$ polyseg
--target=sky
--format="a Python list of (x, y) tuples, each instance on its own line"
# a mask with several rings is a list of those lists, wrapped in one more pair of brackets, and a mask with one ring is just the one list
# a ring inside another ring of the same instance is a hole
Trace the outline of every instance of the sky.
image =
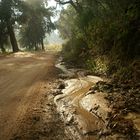
[(48, 0), (48, 6), (56, 6), (56, 2), (53, 0)]
[[(55, 2), (55, 0), (48, 0), (48, 7), (55, 7), (57, 11), (58, 9), (60, 11), (62, 8), (60, 5)], [(59, 16), (60, 12), (56, 12), (59, 13), (54, 17), (53, 17), (50, 19), (54, 22), (58, 20), (59, 18)], [(54, 31), (55, 34), (59, 34), (58, 30), (57, 29), (55, 30)], [(67, 6), (68, 5), (63, 5), (63, 8), (66, 8)]]
[[(61, 10), (62, 8), (54, 1), (56, 0), (48, 0), (48, 7), (55, 7), (57, 11), (58, 10)], [(55, 21), (58, 20), (59, 16), (59, 14), (57, 15), (56, 16), (51, 18), (53, 20), (51, 21)], [(59, 13), (59, 12), (58, 11), (58, 13)]]
[[(48, 0), (48, 7), (55, 7), (56, 9), (57, 10), (61, 10), (62, 8), (54, 1), (56, 0)], [(56, 16), (51, 18), (52, 21), (54, 22), (58, 20), (59, 18), (59, 13), (60, 12), (56, 12), (58, 13), (58, 15), (56, 15)], [(54, 33), (57, 35), (59, 34), (57, 29), (53, 31), (55, 32)], [(51, 37), (53, 35), (50, 35), (50, 39)], [(52, 32), (52, 34), (53, 34), (53, 33)]]
[[(57, 44), (55, 43), (59, 44), (62, 44), (63, 42), (63, 40), (59, 37), (59, 33), (58, 30), (55, 30), (55, 31), (51, 33), (51, 34), (47, 36), (47, 42), (50, 44)], [(53, 0), (48, 0), (48, 5), (49, 7), (52, 6), (57, 8), (57, 10), (61, 10), (62, 8)], [(58, 14), (56, 17), (52, 17), (52, 21), (54, 21), (58, 20), (59, 16)]]

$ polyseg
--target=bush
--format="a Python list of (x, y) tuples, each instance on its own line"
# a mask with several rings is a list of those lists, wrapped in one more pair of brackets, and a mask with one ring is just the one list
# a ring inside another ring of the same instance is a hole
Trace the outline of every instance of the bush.
[(71, 39), (68, 41), (64, 44), (63, 43), (62, 51), (62, 55), (64, 60), (69, 63), (73, 63), (77, 64), (81, 66), (82, 64), (83, 66), (86, 59), (86, 55), (88, 54), (84, 53), (87, 51), (85, 51), (87, 47), (86, 43), (82, 40), (80, 39)]
[(132, 78), (132, 69), (129, 67), (122, 67), (118, 68), (118, 70), (116, 71), (117, 72), (112, 75), (113, 79), (117, 80), (118, 82), (127, 81), (131, 80)]
[(107, 71), (107, 60), (103, 57), (100, 57), (96, 58), (88, 59), (86, 62), (86, 66), (87, 64), (88, 69), (97, 74), (102, 74), (106, 75)]
[[(72, 23), (69, 29), (64, 26), (62, 27), (70, 30), (66, 30), (71, 35), (66, 37), (68, 40), (72, 35), (73, 37), (64, 45), (63, 52), (65, 60), (74, 62), (75, 63), (85, 64), (87, 68), (94, 72), (101, 73), (106, 73), (110, 76), (116, 77), (120, 80), (131, 79), (134, 72), (132, 68), (128, 67), (132, 62), (140, 57), (140, 38), (139, 40), (140, 33), (139, 26), (140, 20), (140, 16), (139, 12), (140, 10), (140, 6), (138, 0), (130, 1), (125, 0), (113, 1), (102, 1), (99, 5), (98, 1), (91, 0), (80, 3), (83, 8), (80, 14), (75, 14), (74, 19), (70, 20), (70, 17), (65, 15), (65, 22)], [(71, 12), (68, 8), (67, 10), (66, 10), (69, 16)], [(63, 21), (63, 18), (60, 20)]]

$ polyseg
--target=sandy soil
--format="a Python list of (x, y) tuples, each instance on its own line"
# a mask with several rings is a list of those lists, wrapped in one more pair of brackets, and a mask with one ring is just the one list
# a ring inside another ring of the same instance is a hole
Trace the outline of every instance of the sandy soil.
[[(38, 130), (37, 128), (40, 124), (36, 125), (35, 126), (36, 122), (40, 122), (40, 117), (36, 117), (36, 115), (43, 115), (39, 111), (43, 110), (42, 111), (47, 113), (51, 113), (51, 115), (46, 119), (51, 121), (48, 122), (53, 122), (51, 119), (55, 118), (58, 114), (52, 114), (53, 111), (48, 112), (47, 110), (43, 111), (44, 108), (45, 110), (48, 106), (48, 110), (53, 110), (56, 113), (54, 105), (47, 104), (48, 98), (47, 93), (52, 87), (55, 80), (57, 76), (57, 71), (54, 64), (57, 58), (55, 54), (51, 52), (43, 53), (25, 53), (19, 52), (21, 53), (12, 54), (8, 56), (0, 57), (0, 140), (6, 140), (15, 139), (13, 140), (21, 139), (25, 140), (30, 139), (40, 139), (40, 135), (34, 136)], [(46, 107), (42, 107), (44, 104), (44, 100), (46, 100)], [(43, 122), (41, 127), (45, 128)], [(44, 139), (48, 135), (43, 135)], [(59, 119), (55, 119), (60, 123)], [(55, 128), (57, 129), (61, 127), (59, 126)], [(44, 96), (47, 99), (43, 99)], [(63, 135), (63, 129), (61, 135)], [(47, 131), (50, 133), (50, 130)]]

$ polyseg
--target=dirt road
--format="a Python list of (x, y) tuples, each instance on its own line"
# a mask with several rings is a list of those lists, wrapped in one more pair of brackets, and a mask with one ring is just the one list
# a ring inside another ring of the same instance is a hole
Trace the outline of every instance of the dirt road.
[(11, 137), (18, 129), (22, 127), (20, 123), (23, 118), (27, 115), (27, 111), (36, 106), (36, 105), (40, 99), (44, 92), (46, 92), (46, 89), (49, 90), (49, 86), (51, 81), (55, 78), (56, 74), (56, 69), (54, 66), (54, 64), (56, 60), (56, 55), (53, 53), (23, 53), (19, 52), (21, 53), (14, 54), (4, 57), (0, 57), (0, 140), (7, 140), (11, 139)]

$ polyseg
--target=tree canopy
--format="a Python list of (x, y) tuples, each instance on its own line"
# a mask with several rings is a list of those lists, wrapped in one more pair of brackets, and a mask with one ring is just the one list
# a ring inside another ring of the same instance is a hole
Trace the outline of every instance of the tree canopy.
[(3, 52), (5, 51), (5, 47), (4, 46), (9, 39), (10, 37), (10, 41), (12, 46), (13, 52), (15, 52), (19, 50), (19, 49), (15, 33), (16, 33), (15, 26), (20, 32), (20, 46), (30, 48), (35, 48), (35, 50), (37, 50), (40, 44), (41, 46), (41, 48), (44, 49), (43, 39), (45, 38), (45, 34), (48, 33), (50, 33), (53, 28), (54, 30), (54, 25), (51, 20), (51, 16), (53, 16), (53, 9), (51, 8), (47, 8), (47, 4), (48, 5), (46, 0), (32, 0), (28, 1), (16, 0), (1, 0), (0, 3), (0, 47)]
[[(118, 73), (122, 72), (123, 74), (124, 67), (128, 67), (129, 64), (131, 66), (126, 69), (132, 69), (131, 65), (135, 60), (139, 59), (140, 53), (140, 42), (139, 38), (140, 34), (140, 4), (138, 0), (105, 0), (55, 0), (60, 4), (68, 4), (68, 7), (61, 12), (60, 18), (57, 23), (60, 33), (62, 37), (68, 40), (64, 45), (64, 58), (69, 61), (76, 62), (80, 64), (83, 63), (83, 65), (90, 67), (94, 71), (102, 71), (102, 70), (106, 71), (110, 74), (118, 71)], [(122, 70), (116, 68), (118, 67), (122, 67)]]
[[(52, 9), (48, 8), (46, 8), (46, 3), (43, 3), (46, 1), (41, 0), (43, 1), (34, 1), (34, 5), (31, 5), (33, 4), (29, 2), (28, 4), (23, 7), (23, 11), (24, 9), (25, 11), (22, 16), (21, 19), (27, 19), (21, 23), (22, 26), (20, 34), (21, 35), (21, 39), (20, 40), (23, 47), (26, 47), (30, 49), (35, 47), (35, 50), (38, 50), (40, 44), (42, 47), (42, 49), (44, 49), (44, 45), (43, 40), (45, 38), (46, 32), (49, 33), (50, 33), (53, 28), (54, 30), (54, 24), (52, 22), (50, 17), (54, 15), (53, 14)], [(28, 10), (28, 11), (26, 10), (27, 8)]]

